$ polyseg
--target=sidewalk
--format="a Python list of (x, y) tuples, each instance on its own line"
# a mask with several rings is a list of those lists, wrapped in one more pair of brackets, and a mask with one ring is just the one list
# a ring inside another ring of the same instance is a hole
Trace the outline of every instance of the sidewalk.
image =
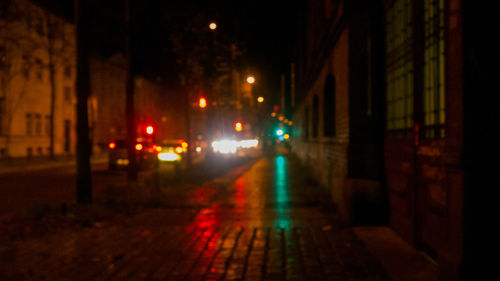
[(374, 255), (394, 281), (433, 281), (437, 280), (437, 266), (427, 259), (414, 248), (407, 243), (388, 227), (380, 226), (368, 226), (364, 227), (356, 227), (352, 228), (357, 238), (364, 242), (369, 251)]
[[(73, 155), (58, 155), (52, 160), (46, 156), (40, 157), (34, 157), (30, 159), (26, 158), (27, 157), (14, 158), (9, 161), (5, 159), (0, 159), (0, 175), (5, 174), (15, 173), (21, 171), (33, 171), (65, 166), (76, 166), (76, 157)], [(108, 162), (107, 153), (99, 153), (91, 156), (91, 164), (104, 163)]]
[[(162, 204), (136, 212), (116, 213), (108, 219), (92, 219), (92, 209), (84, 209), (81, 215), (70, 212), (65, 220), (90, 218), (84, 226), (64, 227), (45, 236), (36, 236), (16, 241), (6, 240), (3, 246), (0, 234), (0, 279), (5, 280), (247, 280), (358, 280), (437, 281), (437, 267), (386, 226), (337, 227), (317, 206), (315, 198), (309, 196), (312, 189), (303, 179), (300, 167), (282, 157), (257, 162), (211, 180), (195, 183), (152, 189), (141, 186), (119, 189), (109, 194), (116, 204), (121, 197), (138, 201), (142, 191), (150, 195), (145, 200), (164, 198)], [(107, 217), (96, 210), (95, 217)], [(25, 231), (27, 224), (18, 229)], [(119, 204), (112, 208), (120, 209)]]

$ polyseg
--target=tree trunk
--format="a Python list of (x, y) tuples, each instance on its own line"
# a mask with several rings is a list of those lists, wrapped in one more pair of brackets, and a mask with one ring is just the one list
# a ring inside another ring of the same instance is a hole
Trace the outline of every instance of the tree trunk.
[(89, 49), (90, 45), (90, 17), (88, 1), (82, 0), (75, 0), (75, 18), (77, 34), (77, 75), (76, 79), (77, 97), (77, 189), (77, 202), (87, 204), (92, 203), (92, 185), (90, 161), (90, 147), (88, 121), (88, 109), (87, 102), (90, 91)]

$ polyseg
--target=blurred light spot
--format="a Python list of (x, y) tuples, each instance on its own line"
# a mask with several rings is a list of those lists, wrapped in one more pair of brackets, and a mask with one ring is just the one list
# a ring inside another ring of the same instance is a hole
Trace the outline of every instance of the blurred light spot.
[(259, 141), (255, 139), (250, 139), (246, 140), (242, 140), (239, 142), (239, 146), (243, 148), (248, 148), (257, 147), (259, 143)]
[(171, 152), (167, 152), (163, 153), (159, 153), (158, 155), (158, 159), (162, 161), (175, 161), (180, 159), (180, 156), (178, 154)]
[(217, 152), (225, 154), (232, 153), (236, 153), (238, 145), (238, 142), (233, 140), (222, 140), (218, 141), (214, 141), (212, 144), (212, 145), (214, 152)]

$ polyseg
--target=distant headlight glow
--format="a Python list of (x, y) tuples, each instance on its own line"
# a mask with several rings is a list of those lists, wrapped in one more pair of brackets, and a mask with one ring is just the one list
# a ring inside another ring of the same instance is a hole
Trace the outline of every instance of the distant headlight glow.
[(259, 141), (255, 139), (250, 139), (246, 140), (242, 140), (239, 142), (239, 146), (243, 148), (248, 148), (257, 147), (259, 143)]
[(180, 156), (178, 154), (171, 152), (166, 152), (162, 153), (159, 153), (158, 155), (158, 159), (162, 161), (176, 161), (180, 159)]
[(223, 154), (236, 153), (239, 144), (237, 141), (231, 140), (221, 140), (219, 141), (214, 141), (212, 144), (212, 145), (214, 152), (218, 152)]

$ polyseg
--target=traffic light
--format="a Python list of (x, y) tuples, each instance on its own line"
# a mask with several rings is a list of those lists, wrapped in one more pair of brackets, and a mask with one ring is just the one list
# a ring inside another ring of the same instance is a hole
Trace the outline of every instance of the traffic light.
[(242, 131), (242, 123), (240, 122), (236, 122), (235, 125), (235, 130), (239, 132)]
[(207, 106), (207, 102), (205, 98), (200, 98), (199, 101), (199, 107), (201, 108), (205, 108)]

